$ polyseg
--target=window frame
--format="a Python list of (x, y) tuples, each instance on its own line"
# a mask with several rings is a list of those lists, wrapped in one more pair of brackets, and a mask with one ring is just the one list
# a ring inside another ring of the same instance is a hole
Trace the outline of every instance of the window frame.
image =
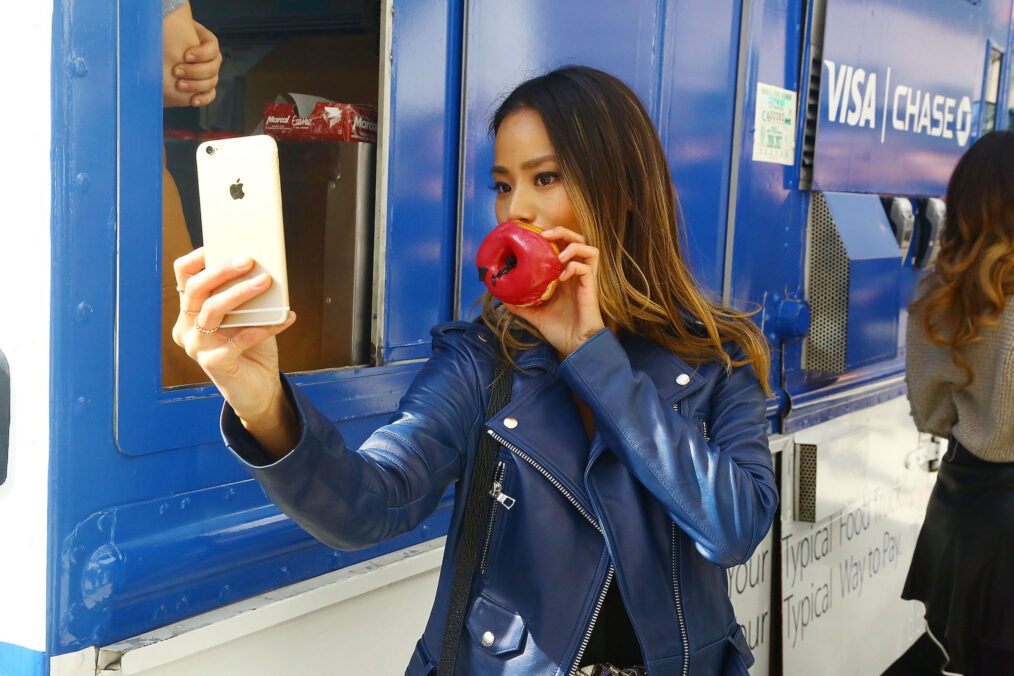
[[(116, 213), (110, 216), (109, 225), (115, 227), (117, 240), (116, 267), (114, 361), (114, 436), (117, 448), (126, 455), (139, 456), (175, 449), (221, 444), (218, 421), (223, 401), (216, 388), (208, 383), (165, 390), (162, 386), (161, 346), (171, 336), (161, 336), (161, 309), (162, 184), (159, 161), (162, 151), (161, 64), (161, 6), (138, 0), (119, 0), (117, 16), (117, 86)], [(339, 368), (294, 375), (292, 379), (329, 418), (337, 422), (361, 418), (396, 409), (400, 397), (430, 351), (428, 339), (402, 354), (403, 361), (379, 366)], [(393, 309), (385, 306), (387, 283), (382, 272), (406, 256), (405, 251), (381, 249), (388, 226), (388, 157), (385, 149), (386, 133), (378, 134), (375, 228), (378, 247), (375, 257), (374, 317), (382, 318)], [(389, 65), (379, 71), (379, 106), (382, 120), (391, 113), (391, 71)], [(393, 34), (387, 21), (387, 30), (381, 30), (381, 52), (390, 54)], [(389, 11), (394, 0), (387, 0), (382, 11)], [(385, 329), (378, 323), (371, 334)]]

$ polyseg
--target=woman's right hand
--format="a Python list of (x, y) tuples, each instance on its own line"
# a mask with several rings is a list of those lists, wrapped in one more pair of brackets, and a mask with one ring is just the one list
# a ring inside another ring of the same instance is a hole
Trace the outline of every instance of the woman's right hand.
[(172, 332), (173, 339), (202, 368), (232, 407), (243, 423), (272, 455), (279, 457), (292, 448), (299, 437), (293, 438), (296, 422), (279, 379), (276, 336), (294, 323), (296, 314), (290, 311), (288, 319), (283, 324), (265, 327), (219, 328), (227, 312), (269, 289), (272, 280), (266, 273), (226, 289), (220, 289), (224, 284), (249, 272), (253, 265), (252, 259), (244, 256), (206, 269), (203, 249), (198, 249), (174, 261), (177, 288), (180, 292), (180, 312)]

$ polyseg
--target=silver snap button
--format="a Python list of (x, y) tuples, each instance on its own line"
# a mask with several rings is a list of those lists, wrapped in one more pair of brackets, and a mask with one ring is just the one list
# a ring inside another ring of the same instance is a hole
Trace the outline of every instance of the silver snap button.
[(517, 428), (518, 424), (518, 420), (513, 417), (506, 417), (503, 422), (504, 426), (509, 429), (513, 429)]
[(483, 645), (487, 647), (491, 646), (494, 642), (495, 638), (494, 634), (490, 631), (486, 631), (483, 635), (481, 640)]
[(683, 373), (676, 377), (676, 383), (682, 386), (687, 385), (690, 381), (691, 377), (687, 374)]

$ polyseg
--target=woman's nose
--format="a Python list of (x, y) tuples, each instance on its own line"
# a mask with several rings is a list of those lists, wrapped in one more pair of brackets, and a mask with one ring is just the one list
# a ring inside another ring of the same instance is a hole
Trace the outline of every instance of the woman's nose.
[(508, 212), (508, 220), (513, 220), (531, 223), (535, 218), (535, 212), (534, 205), (527, 191), (516, 189), (512, 191)]

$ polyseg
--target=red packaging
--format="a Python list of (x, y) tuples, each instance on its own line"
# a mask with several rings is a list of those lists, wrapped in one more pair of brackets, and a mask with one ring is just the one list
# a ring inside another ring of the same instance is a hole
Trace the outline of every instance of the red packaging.
[(325, 102), (317, 102), (309, 115), (301, 117), (296, 114), (295, 105), (287, 103), (265, 103), (264, 122), (264, 133), (279, 139), (296, 140), (327, 140), (353, 142), (376, 143), (377, 121), (377, 110), (370, 106)]

